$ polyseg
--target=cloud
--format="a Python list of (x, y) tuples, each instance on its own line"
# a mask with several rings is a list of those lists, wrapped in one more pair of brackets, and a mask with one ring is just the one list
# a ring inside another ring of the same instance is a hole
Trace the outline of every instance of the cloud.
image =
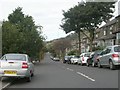
[(12, 10), (15, 10), (18, 6), (23, 7), (23, 12), (28, 15), (33, 16), (34, 20), (36, 23), (37, 24), (42, 25), (43, 27), (43, 35), (44, 33), (46, 37), (47, 35), (47, 40), (50, 40), (61, 37), (66, 36), (66, 34), (61, 30), (59, 30), (59, 25), (61, 21), (62, 17), (62, 10), (66, 9), (69, 5), (70, 3), (71, 5), (71, 1), (73, 2), (74, 0), (73, 1), (67, 0), (58, 0), (60, 1), (56, 0), (0, 0), (0, 8), (2, 12), (1, 14), (0, 12), (0, 20), (4, 20), (3, 19), (7, 20), (8, 15), (14, 11)]

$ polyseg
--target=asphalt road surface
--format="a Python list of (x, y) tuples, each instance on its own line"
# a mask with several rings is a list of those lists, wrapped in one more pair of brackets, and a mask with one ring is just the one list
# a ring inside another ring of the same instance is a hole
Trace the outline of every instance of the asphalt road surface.
[(108, 68), (100, 68), (102, 69), (95, 67), (96, 68), (92, 67), (82, 66), (78, 65), (64, 64), (62, 62), (58, 61), (53, 61), (50, 59), (50, 55), (51, 54), (47, 53), (43, 61), (40, 63), (36, 63), (35, 66), (35, 73), (34, 77), (33, 77), (31, 82), (27, 82), (23, 79), (18, 79), (14, 80), (9, 87), (10, 88), (118, 88), (118, 70), (111, 70)]

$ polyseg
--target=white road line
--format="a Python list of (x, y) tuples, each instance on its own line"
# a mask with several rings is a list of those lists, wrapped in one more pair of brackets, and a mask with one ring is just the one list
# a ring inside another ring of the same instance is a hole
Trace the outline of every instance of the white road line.
[(7, 83), (9, 84), (3, 85), (5, 86), (1, 88), (3, 89), (9, 86), (11, 83)]
[(94, 82), (95, 80), (84, 74), (80, 72), (77, 72), (77, 74), (79, 74), (84, 77)]
[(67, 68), (67, 70), (74, 71), (73, 69)]

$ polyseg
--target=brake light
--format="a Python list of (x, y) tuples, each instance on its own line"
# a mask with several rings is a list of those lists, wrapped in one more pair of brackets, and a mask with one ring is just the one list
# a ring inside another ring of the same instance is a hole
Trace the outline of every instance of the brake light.
[(118, 59), (119, 55), (117, 54), (112, 54), (112, 55), (113, 58), (117, 57)]
[(84, 57), (82, 57), (82, 61), (84, 61)]
[(28, 64), (25, 62), (22, 63), (22, 68), (28, 68)]

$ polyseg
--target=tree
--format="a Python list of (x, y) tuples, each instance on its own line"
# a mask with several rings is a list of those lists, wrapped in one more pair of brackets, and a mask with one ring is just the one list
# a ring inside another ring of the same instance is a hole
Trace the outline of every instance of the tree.
[(63, 39), (62, 39), (55, 41), (53, 44), (53, 49), (55, 53), (59, 56), (61, 56), (61, 58), (63, 58), (66, 52), (66, 48), (67, 49), (71, 47), (71, 44), (69, 40)]
[[(69, 9), (67, 12), (63, 11), (63, 15), (64, 17), (62, 21), (62, 25), (61, 26), (66, 33), (68, 33), (72, 31), (76, 31), (74, 32), (78, 33), (79, 41), (79, 50), (81, 54), (81, 44), (80, 33), (82, 33), (89, 39), (90, 43), (90, 48), (92, 51), (92, 47), (94, 36), (94, 32), (99, 26), (103, 21), (106, 22), (112, 17), (112, 16), (114, 5), (113, 6), (114, 2), (86, 2), (88, 3), (79, 4), (74, 7)], [(89, 37), (85, 32), (87, 31), (89, 33)]]
[[(23, 15), (22, 8), (19, 7), (12, 12), (14, 13), (9, 14), (8, 19), (8, 21), (4, 21), (2, 26), (3, 40), (2, 39), (3, 43), (3, 54), (8, 53), (25, 53), (32, 57), (33, 58), (38, 58), (40, 53), (43, 49), (44, 45), (44, 38), (41, 34), (41, 28), (35, 25), (35, 23), (32, 17), (33, 16), (29, 16), (24, 14)], [(37, 29), (39, 28), (40, 30), (38, 31)]]

